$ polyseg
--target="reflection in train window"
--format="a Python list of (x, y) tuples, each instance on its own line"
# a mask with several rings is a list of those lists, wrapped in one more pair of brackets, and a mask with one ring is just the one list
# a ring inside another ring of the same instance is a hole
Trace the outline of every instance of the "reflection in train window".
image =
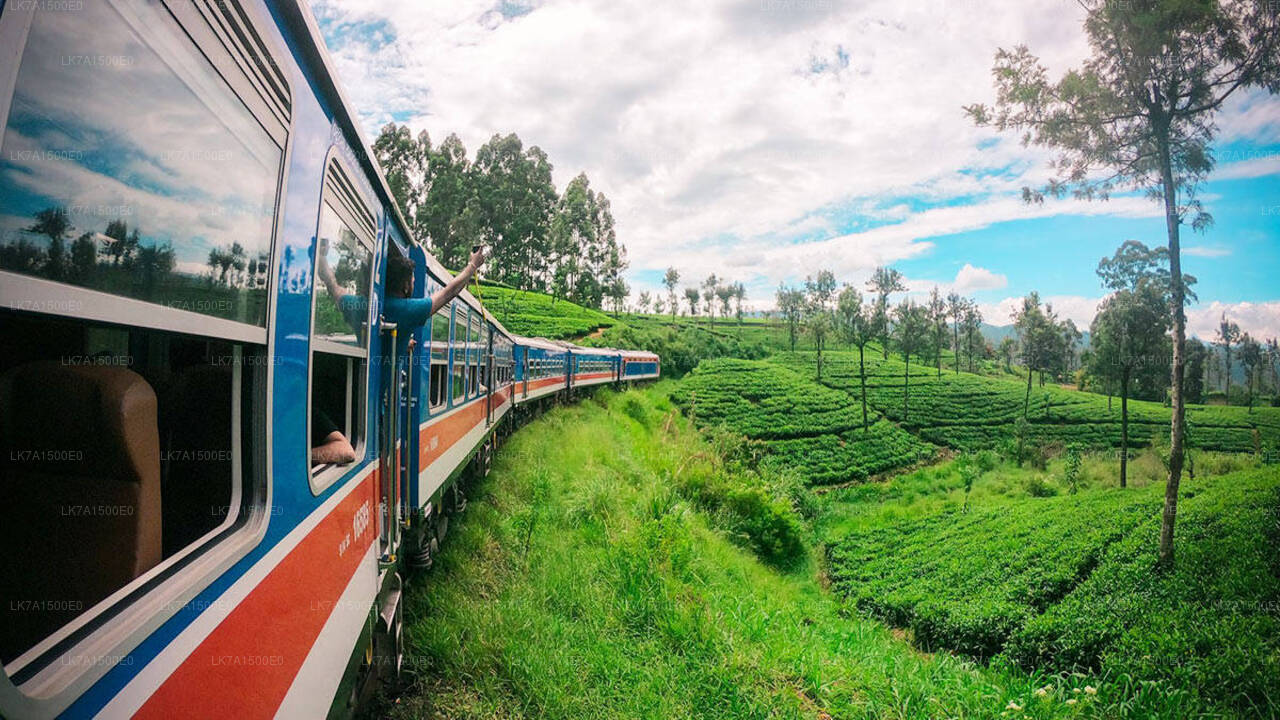
[(315, 325), (314, 332), (316, 337), (361, 348), (366, 346), (369, 320), (369, 293), (372, 265), (372, 252), (358, 240), (355, 232), (342, 220), (329, 202), (323, 202), (319, 224), (315, 294)]
[(110, 2), (77, 3), (77, 11), (35, 10), (0, 143), (0, 269), (76, 285), (259, 326), (265, 326), (274, 205), (282, 154), (280, 148), (206, 60), (184, 41), (175, 21), (159, 3), (132, 3), (120, 11)]

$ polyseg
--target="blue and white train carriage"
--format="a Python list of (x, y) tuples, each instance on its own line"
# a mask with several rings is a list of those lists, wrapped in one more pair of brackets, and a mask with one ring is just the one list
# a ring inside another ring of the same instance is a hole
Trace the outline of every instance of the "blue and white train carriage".
[[(387, 259), (396, 253), (416, 261), (416, 296), (427, 297), (451, 277), (409, 234), (330, 67), (315, 21), (299, 0), (0, 0), (0, 499), (4, 561), (0, 566), (0, 716), (13, 719), (65, 717), (317, 717), (348, 714), (378, 677), (399, 672), (402, 580), (409, 564), (426, 564), (462, 498), (457, 481), (468, 468), (482, 468), (518, 406), (558, 398), (576, 385), (657, 377), (655, 355), (576, 348), (512, 335), (465, 292), (420, 327), (397, 327), (385, 319)], [(357, 461), (340, 465), (311, 462), (314, 435), (332, 428), (351, 440)], [(316, 277), (323, 268), (355, 303), (339, 302)]]

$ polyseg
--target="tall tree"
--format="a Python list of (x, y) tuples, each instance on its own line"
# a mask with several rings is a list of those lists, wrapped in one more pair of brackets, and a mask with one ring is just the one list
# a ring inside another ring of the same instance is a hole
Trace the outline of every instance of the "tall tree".
[(652, 301), (652, 297), (649, 291), (644, 291), (639, 294), (637, 302), (639, 309), (642, 314), (648, 314), (648, 309)]
[(1141, 283), (1137, 290), (1119, 290), (1103, 301), (1091, 325), (1092, 371), (1097, 376), (1118, 384), (1121, 400), (1121, 444), (1119, 478), (1121, 487), (1126, 487), (1129, 440), (1128, 401), (1130, 395), (1130, 384), (1134, 374), (1151, 365), (1156, 357), (1165, 357), (1168, 349), (1167, 334), (1169, 327), (1169, 315), (1162, 295), (1154, 284)]
[(937, 369), (937, 375), (940, 379), (942, 372), (941, 367), (941, 354), (946, 342), (948, 308), (946, 300), (941, 296), (936, 286), (931, 292), (928, 307), (928, 315), (933, 335), (931, 344), (934, 350)]
[(1027, 382), (1024, 403), (1024, 420), (1029, 416), (1029, 399), (1034, 371), (1044, 367), (1051, 349), (1053, 320), (1044, 313), (1038, 293), (1033, 291), (1023, 299), (1022, 307), (1015, 312), (1013, 320), (1022, 352), (1023, 361), (1027, 369)]
[(906, 290), (902, 274), (892, 267), (881, 266), (876, 268), (867, 283), (868, 289), (876, 295), (875, 313), (877, 336), (882, 344), (883, 359), (888, 359), (890, 340), (890, 310), (888, 302), (890, 294)]
[(732, 302), (734, 295), (734, 289), (732, 284), (718, 285), (715, 290), (716, 297), (719, 301), (722, 318), (727, 318), (731, 312)]
[(894, 328), (893, 337), (895, 347), (902, 356), (905, 364), (904, 369), (903, 420), (908, 420), (909, 402), (910, 357), (914, 354), (919, 354), (927, 346), (928, 318), (925, 310), (908, 299), (904, 299), (893, 311)]
[(948, 312), (953, 324), (953, 339), (952, 348), (955, 354), (955, 371), (957, 375), (960, 371), (961, 351), (959, 336), (959, 330), (967, 305), (966, 299), (954, 291), (947, 295)]
[(732, 286), (733, 295), (735, 302), (735, 313), (738, 324), (742, 325), (743, 311), (742, 304), (745, 298), (746, 289), (742, 282), (735, 282)]
[(676, 290), (680, 275), (675, 267), (668, 267), (664, 276), (663, 282), (669, 296), (672, 319), (673, 322), (678, 311), (678, 306)]
[(490, 278), (521, 288), (534, 288), (546, 257), (554, 219), (562, 210), (571, 213), (569, 220), (559, 224), (558, 229), (567, 236), (558, 238), (562, 242), (574, 242), (578, 256), (585, 259), (586, 276), (594, 282), (585, 294), (576, 286), (574, 300), (598, 308), (609, 284), (598, 272), (608, 258), (608, 245), (596, 218), (597, 200), (585, 176), (581, 174), (569, 184), (580, 191), (572, 196), (565, 190), (572, 207), (558, 206), (551, 165), (543, 150), (533, 145), (526, 150), (516, 134), (495, 135), (477, 150), (472, 169), (481, 241), (489, 248), (496, 262), (491, 263)]
[(1267, 365), (1271, 365), (1271, 406), (1280, 406), (1280, 341), (1276, 341), (1276, 338), (1271, 338), (1267, 343)]
[(45, 235), (50, 241), (43, 269), (46, 277), (55, 280), (62, 280), (67, 273), (69, 261), (63, 239), (72, 227), (66, 208), (58, 206), (42, 209), (35, 214), (35, 223), (26, 229), (27, 232)]
[(424, 130), (415, 139), (407, 125), (398, 125), (393, 122), (383, 127), (373, 144), (372, 148), (402, 215), (416, 233), (415, 213), (425, 204), (423, 196), (427, 183), (427, 167), (431, 153), (431, 142), (428, 134)]
[(1241, 336), (1239, 352), (1241, 364), (1245, 372), (1245, 377), (1247, 385), (1247, 401), (1249, 414), (1253, 412), (1253, 402), (1256, 374), (1262, 364), (1264, 356), (1261, 344), (1246, 332)]
[(998, 349), (998, 353), (1003, 363), (1006, 372), (1012, 372), (1011, 366), (1013, 358), (1017, 351), (1017, 343), (1014, 338), (1006, 336), (1001, 341)]
[(719, 285), (719, 280), (713, 272), (702, 282), (702, 296), (704, 303), (704, 308), (708, 316), (710, 326), (714, 328), (714, 321), (716, 290)]
[(468, 158), (465, 146), (456, 134), (451, 134), (435, 149), (431, 151), (429, 138), (420, 133), (418, 140), (420, 148), (424, 145), (429, 152), (422, 192), (422, 202), (413, 212), (414, 232), (420, 241), (428, 243), (437, 259), (447, 267), (458, 268), (465, 264), (472, 246), (481, 235), (484, 214), (476, 189), (476, 174)]
[(1225, 369), (1225, 392), (1227, 405), (1231, 403), (1230, 392), (1232, 377), (1234, 345), (1241, 339), (1241, 330), (1237, 323), (1229, 321), (1224, 312), (1219, 323), (1217, 338), (1218, 344), (1222, 349), (1223, 361)]
[(779, 311), (787, 325), (791, 351), (794, 353), (799, 325), (803, 317), (804, 309), (804, 294), (781, 283), (776, 293), (776, 300)]
[(985, 355), (985, 338), (981, 335), (982, 314), (975, 303), (968, 303), (964, 317), (964, 332), (965, 346), (970, 373), (976, 372), (975, 361), (975, 355), (980, 356)]
[(1208, 352), (1204, 344), (1198, 338), (1188, 338), (1185, 349), (1186, 361), (1186, 377), (1184, 383), (1184, 394), (1188, 403), (1193, 404), (1201, 404), (1204, 400), (1205, 381), (1207, 366), (1206, 361)]
[(836, 281), (832, 272), (828, 270), (821, 270), (812, 278), (805, 278), (805, 293), (807, 300), (807, 322), (810, 332), (814, 335), (817, 365), (816, 376), (820, 380), (822, 376), (826, 334), (831, 330), (833, 323), (831, 313), (837, 287)]
[(1080, 0), (1086, 11), (1084, 25), (1092, 51), (1081, 69), (1070, 71), (1057, 83), (1049, 82), (1046, 70), (1025, 46), (997, 52), (994, 73), (997, 94), (996, 111), (980, 104), (965, 108), (976, 124), (1023, 131), (1023, 142), (1053, 148), (1061, 152), (1054, 166), (1063, 174), (1039, 191), (1024, 187), (1024, 198), (1038, 202), (1047, 193), (1058, 196), (1071, 189), (1081, 198), (1106, 198), (1116, 186), (1146, 190), (1150, 196), (1163, 201), (1170, 264), (1173, 337), (1171, 380), (1171, 448), (1159, 553), (1161, 566), (1173, 564), (1173, 539), (1183, 459), (1185, 401), (1183, 396), (1185, 320), (1179, 229), (1188, 219), (1194, 231), (1206, 229), (1212, 221), (1196, 194), (1213, 165), (1214, 116), (1228, 98), (1242, 89), (1259, 86), (1272, 94), (1280, 90), (1280, 14), (1266, 0), (1134, 0), (1122, 3), (1109, 0)]
[(684, 290), (684, 296), (689, 308), (690, 316), (696, 316), (700, 295), (698, 288), (694, 287), (686, 287)]
[(865, 347), (874, 335), (874, 324), (873, 309), (863, 302), (862, 296), (854, 286), (846, 285), (838, 296), (835, 315), (836, 331), (838, 336), (845, 341), (857, 347), (859, 352), (859, 372), (864, 436), (868, 431), (868, 418), (866, 384)]

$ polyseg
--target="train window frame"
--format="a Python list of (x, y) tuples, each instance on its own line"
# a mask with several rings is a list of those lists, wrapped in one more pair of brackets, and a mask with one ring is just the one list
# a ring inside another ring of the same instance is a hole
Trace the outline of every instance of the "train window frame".
[[(273, 358), (279, 259), (282, 210), (293, 146), (292, 87), (275, 59), (290, 57), (274, 36), (258, 31), (268, 23), (255, 9), (241, 10), (239, 0), (222, 0), (194, 15), (176, 1), (164, 0), (159, 12), (168, 12), (175, 29), (173, 46), (152, 48), (165, 63), (193, 62), (209, 66), (281, 150), (275, 173), (267, 251), (266, 311), (261, 325), (244, 323), (60, 282), (0, 270), (0, 304), (23, 316), (73, 322), (88, 327), (117, 327), (125, 330), (200, 338), (228, 343), (233, 349), (233, 394), (231, 402), (233, 457), (232, 501), (238, 508), (216, 526), (88, 608), (9, 663), (0, 674), (0, 716), (58, 716), (115, 666), (116, 662), (58, 662), (65, 658), (126, 658), (157, 629), (188, 606), (265, 538), (273, 497), (271, 432), (273, 363), (261, 362), (254, 368), (245, 353), (250, 345), (255, 357)], [(6, 129), (18, 72), (27, 50), (27, 37), (37, 3), (9, 3), (0, 12), (0, 43), (13, 53), (15, 72), (0, 75), (0, 138)], [(265, 69), (273, 71), (284, 101), (271, 108), (269, 99), (245, 93), (248, 88), (260, 93)], [(246, 35), (225, 33), (227, 27), (248, 30)], [(172, 55), (176, 46), (183, 58)]]
[[(375, 306), (374, 280), (379, 263), (377, 221), (370, 205), (352, 180), (355, 175), (349, 170), (336, 145), (331, 147), (326, 157), (313, 239), (312, 277), (308, 357), (307, 408), (305, 433), (307, 453), (304, 464), (308, 469), (308, 483), (314, 496), (320, 496), (340, 479), (359, 467), (368, 449), (369, 366), (370, 348), (374, 332), (373, 321)], [(363, 344), (352, 344), (315, 337), (318, 274), (320, 226), (327, 206), (353, 235), (357, 243), (370, 253), (368, 273), (369, 297), (366, 302)], [(345, 413), (342, 419), (332, 418), (343, 427), (343, 434), (352, 445), (357, 459), (347, 464), (325, 463), (313, 465), (310, 457), (314, 404), (316, 353), (345, 359), (347, 366)]]
[[(448, 407), (448, 392), (450, 380), (449, 367), (450, 344), (453, 304), (443, 309), (432, 308), (433, 313), (429, 321), (426, 335), (429, 347), (427, 384), (428, 392), (427, 412), (430, 417)], [(439, 286), (431, 275), (427, 275), (427, 297), (431, 296)], [(438, 344), (443, 344), (443, 360), (437, 361), (435, 354)], [(443, 338), (437, 338), (437, 328), (443, 328)]]
[[(460, 315), (463, 315), (467, 306), (455, 299), (450, 304), (452, 309), (450, 326), (451, 332), (450, 336), (449, 401), (450, 408), (457, 407), (465, 403), (466, 398), (465, 347), (465, 327), (461, 329), (463, 337), (459, 338)], [(467, 321), (462, 319), (463, 324)]]

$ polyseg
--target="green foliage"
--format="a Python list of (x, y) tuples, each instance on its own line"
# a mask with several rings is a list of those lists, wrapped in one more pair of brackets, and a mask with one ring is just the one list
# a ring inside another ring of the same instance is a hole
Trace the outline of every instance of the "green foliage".
[(759, 358), (766, 354), (765, 348), (758, 343), (740, 339), (736, 335), (715, 330), (696, 324), (671, 324), (663, 322), (649, 322), (636, 318), (609, 328), (597, 337), (586, 338), (580, 341), (583, 345), (645, 350), (657, 353), (661, 358), (661, 373), (667, 377), (680, 377), (692, 370), (703, 359), (726, 357)]
[(1072, 445), (1067, 448), (1064, 478), (1071, 494), (1076, 494), (1079, 489), (1082, 459), (1078, 446)]

